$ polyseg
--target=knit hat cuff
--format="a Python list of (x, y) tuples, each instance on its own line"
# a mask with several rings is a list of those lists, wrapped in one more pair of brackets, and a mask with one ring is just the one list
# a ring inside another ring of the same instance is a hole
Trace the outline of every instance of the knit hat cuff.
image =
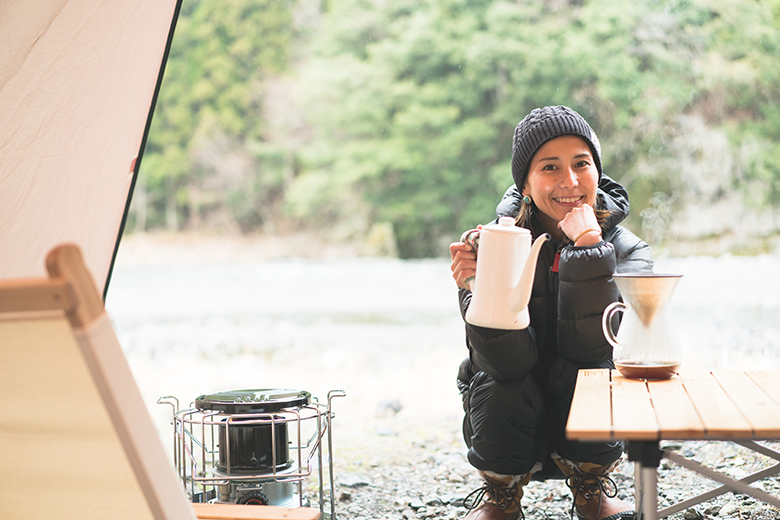
[(587, 122), (576, 112), (568, 107), (560, 106), (555, 106), (535, 109), (519, 123), (515, 130), (513, 139), (512, 174), (518, 190), (522, 191), (530, 165), (531, 160), (540, 147), (550, 140), (565, 135), (573, 135), (581, 138), (587, 142), (591, 149), (600, 177), (602, 173), (601, 154), (601, 149), (599, 141), (595, 133)]

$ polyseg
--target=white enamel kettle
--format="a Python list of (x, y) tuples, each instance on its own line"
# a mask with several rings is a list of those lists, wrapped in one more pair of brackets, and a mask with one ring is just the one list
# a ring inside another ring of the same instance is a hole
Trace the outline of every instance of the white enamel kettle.
[(530, 322), (528, 308), (538, 256), (542, 245), (551, 237), (547, 234), (541, 235), (532, 243), (530, 230), (516, 226), (513, 217), (500, 217), (498, 222), (483, 226), (478, 236), (478, 254), (475, 277), (470, 284), (473, 295), (464, 319), (470, 324), (489, 328), (511, 330), (528, 328)]

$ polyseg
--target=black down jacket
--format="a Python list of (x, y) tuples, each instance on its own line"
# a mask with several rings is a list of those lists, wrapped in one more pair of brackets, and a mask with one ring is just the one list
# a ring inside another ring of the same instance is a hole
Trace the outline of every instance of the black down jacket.
[[(626, 190), (607, 176), (601, 176), (596, 206), (610, 211), (610, 215), (602, 224), (603, 241), (593, 246), (575, 247), (570, 243), (562, 244), (551, 240), (543, 245), (538, 259), (529, 310), (531, 326), (522, 330), (496, 330), (466, 324), (466, 340), (470, 355), (459, 368), (458, 381), (464, 404), (464, 438), (469, 448), (468, 459), (477, 469), (517, 475), (529, 472), (539, 462), (544, 467), (534, 478), (547, 478), (557, 473), (549, 455), (553, 452), (572, 461), (606, 464), (616, 460), (623, 450), (620, 443), (580, 443), (565, 440), (564, 432), (577, 372), (581, 368), (612, 367), (612, 349), (603, 335), (601, 321), (604, 308), (621, 297), (612, 277), (615, 272), (652, 272), (653, 265), (648, 246), (635, 235), (618, 224), (628, 215), (629, 203)], [(521, 202), (519, 193), (513, 185), (507, 191), (497, 209), (497, 216), (517, 216)], [(461, 312), (464, 317), (471, 300), (471, 292), (460, 288), (459, 295)], [(537, 217), (533, 214), (530, 229), (534, 238), (545, 232)], [(557, 252), (560, 252), (558, 273), (552, 267)]]

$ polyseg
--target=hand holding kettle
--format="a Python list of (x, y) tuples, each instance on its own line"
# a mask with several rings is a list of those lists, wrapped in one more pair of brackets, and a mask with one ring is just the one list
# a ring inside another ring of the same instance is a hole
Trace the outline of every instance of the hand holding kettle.
[(477, 254), (476, 248), (471, 240), (465, 240), (469, 234), (478, 240), (478, 235), (483, 226), (479, 225), (476, 229), (465, 232), (461, 238), (460, 242), (452, 243), (449, 247), (452, 262), (451, 267), (452, 275), (458, 287), (464, 289), (471, 290), (471, 283), (476, 276)]
[[(530, 322), (527, 307), (530, 298), (537, 258), (542, 245), (549, 239), (549, 234), (542, 235), (531, 245), (531, 233), (527, 229), (516, 226), (512, 217), (501, 217), (496, 224), (490, 224), (479, 229), (479, 242), (475, 239), (473, 230), (464, 234), (463, 241), (450, 246), (453, 276), (460, 287), (469, 288), (474, 292), (466, 316), (466, 321), (473, 325), (506, 330), (527, 328)], [(474, 248), (479, 243), (479, 262)]]

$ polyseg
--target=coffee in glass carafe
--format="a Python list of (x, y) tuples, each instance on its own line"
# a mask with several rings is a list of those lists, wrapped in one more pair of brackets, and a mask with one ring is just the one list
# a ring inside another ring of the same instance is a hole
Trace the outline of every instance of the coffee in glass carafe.
[[(613, 347), (613, 360), (616, 368), (624, 377), (636, 379), (668, 379), (677, 372), (682, 362), (682, 344), (673, 324), (669, 305), (672, 295), (682, 276), (678, 274), (624, 273), (612, 275), (625, 302), (614, 302), (605, 309), (602, 319), (602, 325), (606, 339)], [(613, 324), (615, 315), (619, 312), (623, 313), (618, 333), (614, 333)]]

